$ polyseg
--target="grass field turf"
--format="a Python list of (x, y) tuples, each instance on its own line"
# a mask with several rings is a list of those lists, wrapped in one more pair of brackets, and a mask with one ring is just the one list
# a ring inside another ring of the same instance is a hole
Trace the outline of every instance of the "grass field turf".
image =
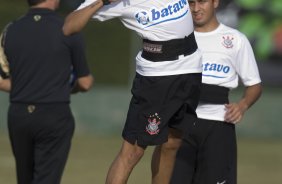
[[(121, 142), (121, 138), (118, 136), (102, 136), (98, 137), (91, 135), (79, 134), (74, 136), (72, 149), (69, 158), (62, 181), (62, 184), (103, 184), (109, 166), (119, 150)], [(281, 184), (282, 180), (282, 141), (280, 140), (242, 139), (244, 140), (239, 139), (238, 144), (238, 184)], [(14, 161), (8, 139), (7, 134), (0, 134), (0, 184), (16, 184)], [(149, 147), (141, 161), (134, 170), (129, 180), (128, 184), (150, 184), (150, 159), (153, 148)]]
[[(121, 141), (121, 137), (116, 135), (121, 132), (127, 109), (129, 98), (129, 89), (103, 88), (94, 88), (92, 92), (83, 95), (73, 96), (72, 105), (76, 121), (76, 133), (73, 141), (73, 145), (68, 163), (63, 177), (62, 184), (103, 184), (105, 179), (108, 168), (119, 150)], [(238, 184), (282, 184), (282, 161), (281, 106), (282, 100), (281, 95), (282, 89), (273, 90), (266, 88), (262, 97), (256, 105), (249, 110), (244, 119), (237, 128), (238, 137), (243, 138), (250, 137), (247, 139), (239, 139), (238, 144)], [(8, 135), (1, 132), (6, 132), (6, 116), (8, 105), (8, 95), (4, 93), (0, 93), (0, 184), (16, 184), (14, 163), (8, 139)], [(130, 177), (128, 184), (150, 184), (150, 160), (152, 148), (146, 151), (145, 156), (137, 166)], [(239, 97), (241, 93), (237, 93), (236, 98)]]

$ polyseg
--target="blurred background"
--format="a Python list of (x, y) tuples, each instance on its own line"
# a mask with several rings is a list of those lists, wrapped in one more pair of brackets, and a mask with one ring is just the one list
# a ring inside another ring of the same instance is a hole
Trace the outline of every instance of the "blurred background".
[[(87, 46), (87, 52), (88, 62), (96, 81), (94, 88), (88, 93), (72, 96), (72, 107), (76, 122), (76, 131), (73, 141), (73, 146), (62, 184), (92, 183), (97, 184), (103, 183), (108, 168), (118, 151), (121, 141), (121, 134), (131, 96), (130, 89), (135, 70), (134, 58), (141, 46), (141, 41), (134, 32), (128, 30), (117, 20), (111, 20), (103, 23), (91, 21), (83, 31), (85, 42)], [(221, 5), (218, 11), (218, 17), (225, 24), (240, 30), (249, 38), (254, 50), (264, 87), (262, 98), (248, 111), (243, 120), (237, 127), (238, 143), (238, 184), (282, 184), (282, 178), (282, 90), (282, 0), (221, 0)], [(14, 162), (8, 138), (6, 122), (8, 104), (8, 94), (0, 92), (0, 184), (16, 184)], [(26, 1), (20, 0), (0, 0), (0, 29), (26, 12), (28, 7)], [(141, 162), (134, 171), (128, 183), (137, 184), (143, 184), (150, 183), (150, 155), (153, 148), (149, 148)], [(61, 0), (61, 7), (57, 12), (63, 17), (76, 8), (83, 0)], [(231, 92), (231, 101), (236, 101), (241, 97), (243, 88), (239, 88)]]

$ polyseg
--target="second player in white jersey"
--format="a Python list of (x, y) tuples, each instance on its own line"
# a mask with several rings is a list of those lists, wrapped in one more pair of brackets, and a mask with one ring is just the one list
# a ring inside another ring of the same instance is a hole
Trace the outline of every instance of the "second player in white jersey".
[[(188, 0), (190, 7), (195, 28), (195, 36), (199, 49), (203, 53), (202, 62), (202, 86), (200, 98), (196, 111), (199, 119), (193, 124), (187, 132), (185, 139), (177, 153), (174, 169), (170, 184), (237, 184), (237, 154), (236, 131), (236, 124), (240, 122), (248, 109), (259, 99), (262, 90), (261, 81), (253, 51), (250, 44), (245, 35), (237, 30), (224, 25), (217, 20), (216, 13), (216, 9), (219, 5), (220, 0)], [(237, 86), (240, 78), (244, 86), (244, 91), (241, 97), (237, 102), (229, 102), (229, 92)]]
[[(202, 68), (203, 68), (202, 75), (202, 83), (216, 85), (232, 89), (236, 88), (238, 85), (239, 77), (245, 86), (251, 86), (260, 83), (261, 81), (253, 51), (249, 42), (247, 38), (243, 34), (238, 31), (223, 24), (220, 24), (216, 30), (209, 32), (195, 32), (196, 41), (199, 47), (203, 54), (202, 61), (203, 61)], [(200, 103), (196, 111), (199, 118), (215, 120), (224, 121), (225, 111), (225, 105), (206, 104)]]

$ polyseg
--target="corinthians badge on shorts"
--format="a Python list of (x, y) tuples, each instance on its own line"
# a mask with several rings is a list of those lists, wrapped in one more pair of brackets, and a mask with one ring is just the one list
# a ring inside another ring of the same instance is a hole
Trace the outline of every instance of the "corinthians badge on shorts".
[(149, 116), (148, 121), (148, 125), (146, 127), (146, 132), (150, 134), (151, 135), (155, 135), (159, 133), (160, 129), (159, 128), (159, 124), (162, 122), (160, 121), (161, 119), (158, 115), (158, 113), (156, 113), (154, 114)]
[(231, 36), (224, 36), (222, 37), (223, 39), (222, 45), (227, 48), (233, 48), (234, 45), (233, 44), (232, 40), (233, 40), (235, 39)]

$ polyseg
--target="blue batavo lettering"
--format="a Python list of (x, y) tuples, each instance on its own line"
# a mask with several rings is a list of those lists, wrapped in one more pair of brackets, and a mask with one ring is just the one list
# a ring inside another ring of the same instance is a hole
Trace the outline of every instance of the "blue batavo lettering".
[(160, 19), (160, 17), (166, 17), (173, 14), (174, 13), (176, 13), (185, 7), (183, 6), (188, 4), (187, 3), (186, 0), (180, 0), (179, 2), (174, 4), (173, 6), (171, 5), (169, 5), (165, 8), (161, 10), (153, 9), (151, 10), (152, 16), (152, 21), (154, 21)]
[(208, 63), (204, 63), (206, 64), (203, 64), (203, 71), (212, 71), (221, 72), (228, 73), (230, 71), (230, 67), (229, 66), (225, 66), (220, 64), (212, 63), (213, 64)]

